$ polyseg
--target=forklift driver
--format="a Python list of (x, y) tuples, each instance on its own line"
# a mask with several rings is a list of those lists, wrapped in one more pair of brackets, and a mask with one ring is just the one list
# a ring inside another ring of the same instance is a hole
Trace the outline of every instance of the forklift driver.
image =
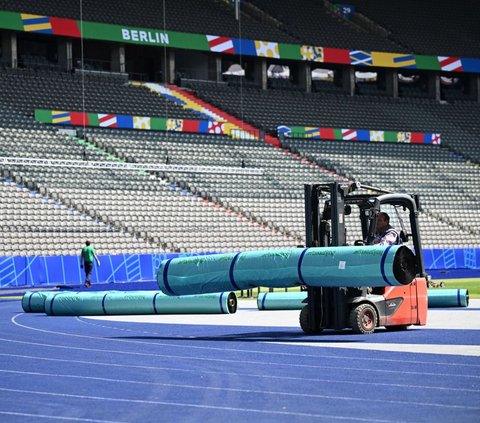
[(373, 239), (373, 244), (382, 245), (396, 245), (401, 243), (401, 240), (397, 231), (389, 223), (390, 219), (388, 214), (384, 212), (379, 212), (377, 216), (376, 229), (376, 236), (374, 240)]

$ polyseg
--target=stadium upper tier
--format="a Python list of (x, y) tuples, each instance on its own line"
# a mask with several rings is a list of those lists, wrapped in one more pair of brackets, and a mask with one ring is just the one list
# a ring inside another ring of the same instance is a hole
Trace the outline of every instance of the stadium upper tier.
[(378, 51), (401, 52), (407, 52), (401, 45), (379, 35), (368, 31), (329, 11), (321, 1), (303, 0), (299, 2), (288, 0), (250, 0), (249, 2), (277, 19), (288, 33), (292, 34), (304, 43), (323, 46), (352, 49), (365, 49)]
[(43, 71), (36, 71), (26, 68), (24, 69), (5, 69), (0, 72), (0, 89), (2, 93), (1, 101), (15, 105), (16, 109), (31, 113), (36, 108), (79, 111), (85, 110), (93, 112), (127, 114), (141, 116), (168, 116), (173, 118), (198, 119), (198, 115), (186, 110), (180, 106), (144, 89), (137, 88), (129, 84), (127, 80), (90, 74), (86, 74), (84, 78), (79, 74)]
[[(235, 19), (234, 9), (223, 1), (205, 0), (165, 0), (165, 10), (162, 1), (141, 0), (129, 1), (106, 0), (100, 2), (93, 0), (82, 0), (82, 12), (83, 20), (133, 26), (144, 28), (166, 29), (173, 31), (238, 37), (241, 30), (241, 38), (287, 42), (295, 43), (297, 39), (267, 23), (260, 23), (247, 15), (241, 14), (241, 26)], [(50, 0), (43, 1), (29, 0), (0, 0), (0, 10), (6, 10), (50, 16), (55, 16), (76, 19), (80, 19), (80, 0), (66, 0), (62, 1)]]
[(469, 0), (444, 1), (432, 0), (391, 0), (387, 2), (383, 0), (350, 0), (346, 3), (354, 4), (358, 11), (390, 31), (389, 37), (402, 45), (411, 52), (430, 55), (444, 55), (474, 57), (480, 57), (480, 2)]

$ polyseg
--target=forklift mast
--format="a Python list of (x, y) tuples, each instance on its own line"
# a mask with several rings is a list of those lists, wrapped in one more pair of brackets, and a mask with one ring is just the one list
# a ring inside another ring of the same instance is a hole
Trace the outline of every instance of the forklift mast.
[[(306, 235), (306, 247), (318, 247), (341, 246), (346, 245), (345, 212), (345, 200), (349, 187), (336, 182), (331, 184), (323, 184), (305, 185), (305, 213)], [(307, 293), (308, 308), (309, 316), (308, 321), (312, 332), (321, 327), (337, 329), (345, 328), (347, 312), (346, 304), (347, 288), (307, 287)], [(319, 210), (322, 203), (324, 210)]]

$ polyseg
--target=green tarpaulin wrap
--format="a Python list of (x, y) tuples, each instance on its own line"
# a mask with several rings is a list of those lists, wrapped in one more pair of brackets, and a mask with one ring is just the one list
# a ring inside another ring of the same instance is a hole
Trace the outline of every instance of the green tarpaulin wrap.
[(467, 289), (428, 289), (428, 308), (453, 307), (468, 307), (469, 301), (469, 293)]
[(187, 295), (247, 289), (258, 287), (286, 288), (301, 285), (320, 287), (396, 286), (409, 284), (416, 275), (416, 264), (415, 257), (411, 250), (404, 246), (347, 246), (345, 247), (311, 248), (296, 248), (196, 256), (164, 260), (158, 270), (157, 281), (161, 291), (169, 295)]
[(257, 306), (259, 310), (300, 310), (306, 305), (307, 293), (306, 291), (299, 291), (295, 292), (278, 292), (260, 293), (257, 298)]
[(22, 307), (25, 312), (40, 313), (45, 313), (45, 300), (50, 297), (59, 293), (59, 291), (44, 291), (46, 292), (38, 291), (36, 292), (26, 291), (22, 298)]
[(52, 291), (48, 292), (26, 292), (22, 299), (22, 306), (25, 312), (44, 312), (48, 315), (65, 316), (92, 315), (133, 315), (156, 314), (228, 314), (236, 312), (237, 304), (237, 298), (234, 292), (224, 292), (215, 294), (169, 297), (157, 291), (101, 291), (95, 292)]
[[(295, 292), (276, 292), (260, 293), (257, 298), (257, 306), (259, 310), (300, 310), (306, 305), (307, 291), (297, 291)], [(428, 289), (428, 308), (453, 307), (468, 307), (469, 301), (469, 294), (467, 289)]]

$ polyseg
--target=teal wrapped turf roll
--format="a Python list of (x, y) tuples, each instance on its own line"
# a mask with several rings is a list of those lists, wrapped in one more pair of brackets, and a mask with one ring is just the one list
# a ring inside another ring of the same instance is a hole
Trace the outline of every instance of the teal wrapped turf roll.
[(112, 315), (134, 315), (157, 314), (228, 314), (236, 312), (237, 304), (237, 298), (234, 292), (224, 292), (215, 294), (173, 297), (169, 297), (158, 291), (104, 291), (100, 292), (72, 292), (47, 298), (45, 302), (45, 311), (47, 315), (63, 316)]
[[(259, 293), (257, 300), (257, 306), (259, 310), (300, 310), (306, 305), (307, 291), (297, 291), (295, 292), (277, 292)], [(469, 301), (469, 293), (467, 289), (428, 289), (428, 308), (451, 307), (468, 307)]]
[(297, 248), (185, 257), (166, 260), (161, 263), (157, 276), (157, 281), (161, 291), (169, 295), (186, 295), (255, 288), (259, 286), (277, 288), (286, 288), (301, 285), (320, 287), (396, 286), (410, 283), (416, 275), (416, 266), (415, 257), (411, 250), (404, 246), (350, 246), (352, 247)]
[(45, 300), (45, 313), (48, 315), (75, 316), (80, 315), (99, 315), (104, 314), (102, 305), (105, 298), (108, 293), (107, 291), (85, 292), (75, 292), (73, 291), (69, 293), (54, 295)]
[(468, 307), (469, 301), (469, 293), (467, 289), (428, 289), (428, 308), (453, 307)]
[(306, 291), (297, 291), (293, 292), (276, 292), (260, 293), (257, 298), (257, 306), (259, 310), (300, 310), (306, 305), (307, 293)]
[(28, 291), (23, 294), (22, 300), (22, 307), (25, 312), (30, 313), (28, 312), (35, 313), (45, 313), (45, 300), (54, 295), (62, 293), (58, 291), (38, 291), (36, 292)]

